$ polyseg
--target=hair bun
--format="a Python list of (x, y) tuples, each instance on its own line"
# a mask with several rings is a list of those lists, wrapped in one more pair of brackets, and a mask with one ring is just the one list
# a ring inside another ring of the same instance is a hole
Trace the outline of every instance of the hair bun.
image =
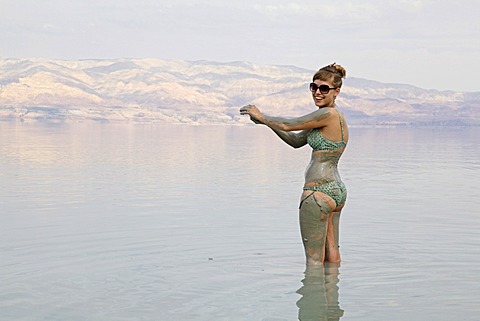
[(329, 66), (333, 67), (335, 69), (335, 73), (336, 72), (342, 77), (340, 78), (345, 78), (346, 76), (346, 71), (342, 66), (337, 64), (335, 62)]
[(335, 62), (333, 63), (321, 68), (319, 71), (319, 72), (323, 70), (326, 71), (337, 74), (340, 78), (345, 78), (346, 76), (346, 71), (342, 66), (337, 64)]

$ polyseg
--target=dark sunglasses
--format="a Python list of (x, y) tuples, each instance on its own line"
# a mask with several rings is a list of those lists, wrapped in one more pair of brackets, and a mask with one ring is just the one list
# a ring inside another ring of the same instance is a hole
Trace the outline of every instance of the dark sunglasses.
[(310, 83), (309, 87), (311, 92), (314, 93), (318, 90), (320, 90), (320, 93), (323, 94), (328, 94), (330, 90), (334, 89), (338, 89), (334, 87), (332, 88), (325, 84), (323, 84), (319, 86), (315, 83)]

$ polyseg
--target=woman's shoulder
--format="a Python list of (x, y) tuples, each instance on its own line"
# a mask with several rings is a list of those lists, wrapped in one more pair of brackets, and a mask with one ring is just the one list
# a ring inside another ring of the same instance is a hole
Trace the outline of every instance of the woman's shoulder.
[(334, 118), (331, 116), (335, 116), (334, 108), (332, 107), (321, 107), (323, 108), (319, 108), (310, 114), (312, 116), (316, 119), (323, 119)]

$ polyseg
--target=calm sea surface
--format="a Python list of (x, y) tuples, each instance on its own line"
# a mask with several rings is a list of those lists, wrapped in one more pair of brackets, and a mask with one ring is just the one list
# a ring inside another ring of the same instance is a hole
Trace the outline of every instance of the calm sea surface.
[(341, 218), (341, 265), (306, 270), (299, 232), (297, 212), (304, 171), (309, 161), (309, 148), (291, 149), (266, 128), (259, 126), (178, 126), (110, 124), (56, 124), (0, 123), (0, 320), (164, 320), (169, 321), (228, 320), (288, 321), (293, 320), (412, 321), (437, 321), (480, 320), (480, 193), (478, 187), (480, 176), (480, 128), (352, 128), (350, 143), (340, 163), (340, 171), (349, 191), (348, 201)]

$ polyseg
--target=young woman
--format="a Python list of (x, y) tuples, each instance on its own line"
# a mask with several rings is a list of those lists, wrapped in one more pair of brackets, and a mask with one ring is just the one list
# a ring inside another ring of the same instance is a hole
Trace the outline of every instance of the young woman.
[(347, 124), (342, 113), (336, 107), (335, 100), (341, 90), (342, 80), (346, 75), (345, 69), (341, 66), (334, 63), (321, 68), (313, 77), (313, 82), (309, 85), (313, 100), (318, 109), (311, 113), (297, 118), (289, 118), (273, 117), (265, 115), (254, 105), (246, 105), (239, 110), (242, 115), (249, 115), (253, 123), (267, 125), (285, 142), (296, 149), (307, 144), (313, 149), (311, 159), (305, 173), (305, 181), (299, 209), (300, 228), (308, 265), (319, 265), (326, 261), (331, 262), (340, 262), (339, 243), (339, 218), (346, 201), (346, 189), (341, 180), (337, 167), (340, 158), (346, 147), (349, 136)]

